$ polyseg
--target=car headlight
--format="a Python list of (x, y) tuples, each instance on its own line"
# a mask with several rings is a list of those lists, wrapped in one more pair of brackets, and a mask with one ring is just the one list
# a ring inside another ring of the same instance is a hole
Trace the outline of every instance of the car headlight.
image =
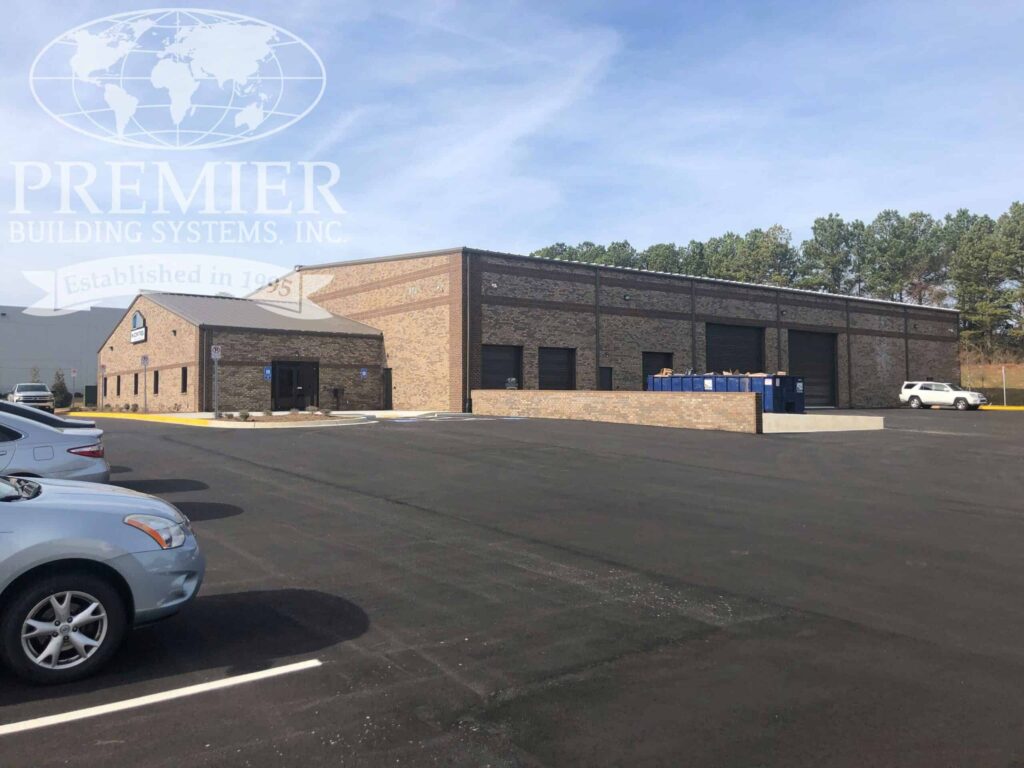
[(149, 536), (163, 549), (168, 549), (182, 546), (186, 538), (185, 528), (182, 524), (159, 516), (140, 514), (135, 514), (124, 517), (124, 523), (137, 529)]

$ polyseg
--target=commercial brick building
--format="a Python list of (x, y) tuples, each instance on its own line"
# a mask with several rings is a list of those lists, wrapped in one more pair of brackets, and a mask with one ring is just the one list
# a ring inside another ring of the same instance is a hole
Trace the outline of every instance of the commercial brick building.
[[(458, 411), (471, 408), (472, 390), (504, 388), (510, 379), (523, 389), (642, 390), (649, 374), (668, 366), (678, 371), (784, 371), (804, 377), (808, 404), (843, 408), (896, 406), (900, 383), (907, 379), (959, 380), (958, 315), (955, 311), (766, 286), (455, 248), (446, 250), (304, 267), (247, 300), (145, 293), (136, 300), (101, 351), (100, 363), (106, 366), (104, 402), (116, 407), (143, 400), (135, 388), (142, 354), (149, 354), (147, 401), (150, 410), (212, 410), (211, 344), (222, 345), (220, 408), (278, 409), (305, 404), (351, 408), (386, 408)], [(333, 315), (317, 320), (289, 317), (264, 307), (299, 296)], [(151, 376), (162, 376), (159, 393)]]
[(220, 410), (284, 410), (312, 405), (334, 408), (363, 409), (378, 408), (382, 400), (383, 341), (379, 330), (355, 321), (330, 316), (319, 319), (295, 318), (245, 299), (164, 293), (142, 293), (136, 298), (99, 350), (101, 404), (118, 410), (133, 404), (151, 411), (194, 412), (214, 410), (214, 368), (211, 358), (212, 347), (219, 347), (217, 402)]
[(503, 387), (511, 377), (523, 388), (641, 390), (648, 374), (666, 366), (681, 370), (787, 371), (805, 377), (809, 404), (844, 408), (895, 406), (901, 381), (913, 378), (959, 381), (958, 314), (950, 310), (741, 283), (456, 248), (445, 250), (298, 268), (291, 280), (321, 283), (308, 298), (334, 314), (370, 324), (384, 332), (385, 388), (395, 408), (464, 410), (474, 389)]

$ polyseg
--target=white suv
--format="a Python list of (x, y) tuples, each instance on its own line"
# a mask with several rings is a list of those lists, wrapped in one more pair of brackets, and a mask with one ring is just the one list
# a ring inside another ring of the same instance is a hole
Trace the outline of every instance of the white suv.
[(962, 411), (978, 408), (987, 403), (986, 397), (981, 393), (968, 390), (954, 384), (929, 381), (908, 381), (903, 384), (899, 397), (901, 403), (908, 404), (911, 408), (933, 407), (953, 407)]

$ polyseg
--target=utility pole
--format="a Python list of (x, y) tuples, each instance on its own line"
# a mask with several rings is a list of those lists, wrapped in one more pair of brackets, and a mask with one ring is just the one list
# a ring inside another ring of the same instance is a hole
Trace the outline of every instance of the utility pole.
[(214, 365), (213, 376), (213, 411), (215, 415), (219, 412), (219, 360), (221, 359), (222, 351), (221, 345), (211, 345), (210, 350), (210, 355)]

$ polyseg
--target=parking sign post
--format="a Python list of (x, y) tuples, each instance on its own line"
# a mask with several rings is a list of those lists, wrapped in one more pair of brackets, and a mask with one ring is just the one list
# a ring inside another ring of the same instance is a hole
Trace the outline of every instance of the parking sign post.
[(77, 387), (76, 382), (78, 372), (77, 368), (72, 368), (71, 370), (72, 386), (71, 390), (72, 398), (72, 406), (76, 405), (75, 404), (75, 395)]
[(213, 378), (213, 410), (215, 414), (219, 412), (219, 366), (218, 364), (222, 354), (222, 349), (221, 345), (211, 345), (210, 350), (210, 355), (214, 365)]

